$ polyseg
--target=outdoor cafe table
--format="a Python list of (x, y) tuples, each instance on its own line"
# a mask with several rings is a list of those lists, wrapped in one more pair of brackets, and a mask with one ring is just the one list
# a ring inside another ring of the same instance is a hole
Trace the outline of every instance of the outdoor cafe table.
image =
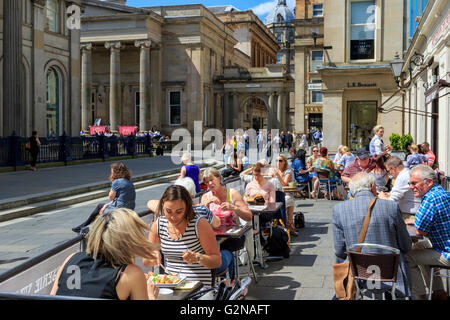
[[(269, 203), (262, 205), (254, 205), (248, 204), (248, 208), (249, 208), (253, 215), (253, 229), (260, 231), (260, 215), (268, 215), (276, 213), (282, 207), (282, 202), (277, 202), (275, 203)], [(263, 258), (262, 248), (259, 233), (255, 240), (256, 246), (255, 258), (254, 262), (258, 263), (263, 269), (267, 268), (269, 266), (265, 262)]]
[(214, 228), (214, 232), (219, 245), (219, 250), (220, 248), (220, 243), (224, 241), (229, 238), (238, 238), (242, 237), (245, 233), (251, 229), (251, 223), (249, 222), (243, 225), (239, 226), (231, 225), (222, 225), (217, 228)]
[(416, 242), (424, 238), (422, 237), (424, 236), (417, 234), (415, 229), (414, 226), (410, 225), (407, 225), (407, 230), (412, 240), (412, 242)]

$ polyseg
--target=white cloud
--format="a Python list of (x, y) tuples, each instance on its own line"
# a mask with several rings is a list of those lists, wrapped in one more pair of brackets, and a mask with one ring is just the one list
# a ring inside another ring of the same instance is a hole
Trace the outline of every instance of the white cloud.
[(265, 2), (258, 5), (250, 9), (257, 15), (264, 15), (269, 13), (277, 4), (277, 0), (272, 1), (266, 2)]
[[(278, 0), (272, 0), (274, 1), (270, 1), (262, 3), (250, 9), (257, 15), (265, 15), (269, 13), (272, 9), (276, 7)], [(287, 0), (287, 5), (292, 11), (295, 7), (296, 0)]]

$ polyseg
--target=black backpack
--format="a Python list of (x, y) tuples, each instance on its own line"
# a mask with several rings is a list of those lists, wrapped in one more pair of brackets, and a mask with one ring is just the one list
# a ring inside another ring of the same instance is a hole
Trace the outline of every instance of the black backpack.
[(289, 241), (289, 235), (284, 227), (280, 225), (276, 225), (272, 227), (272, 234), (268, 236), (267, 242), (264, 248), (271, 256), (283, 256), (284, 258), (288, 258), (290, 254)]
[(304, 214), (301, 212), (296, 212), (298, 213), (294, 213), (294, 227), (297, 229), (304, 228), (305, 226), (305, 221)]

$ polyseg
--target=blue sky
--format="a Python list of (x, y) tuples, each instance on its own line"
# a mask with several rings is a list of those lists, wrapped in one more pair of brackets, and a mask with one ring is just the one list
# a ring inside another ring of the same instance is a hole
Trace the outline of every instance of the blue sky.
[[(231, 5), (235, 7), (240, 10), (245, 10), (252, 9), (255, 14), (264, 22), (264, 19), (271, 9), (275, 7), (277, 3), (277, 0), (164, 0), (128, 0), (127, 5), (135, 7), (152, 6), (168, 5), (191, 4), (196, 4), (200, 3), (206, 6)], [(295, 4), (295, 0), (287, 0), (287, 4), (293, 11)]]

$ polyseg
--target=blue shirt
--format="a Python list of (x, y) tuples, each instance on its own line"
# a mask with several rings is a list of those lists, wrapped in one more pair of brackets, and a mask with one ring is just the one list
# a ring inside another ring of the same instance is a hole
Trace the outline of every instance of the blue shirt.
[(414, 153), (407, 156), (407, 160), (405, 166), (406, 168), (411, 169), (413, 166), (421, 164), (428, 161), (428, 157), (427, 159), (423, 154), (416, 153)]
[(306, 168), (305, 164), (298, 158), (294, 160), (291, 165), (291, 169), (293, 170), (295, 178), (297, 181), (298, 182), (306, 182), (310, 180), (310, 178), (309, 173), (304, 174), (300, 174), (299, 171), (301, 169), (306, 170)]
[(416, 214), (415, 221), (415, 227), (416, 229), (427, 233), (433, 248), (443, 254), (447, 260), (450, 260), (450, 192), (445, 190), (441, 185), (435, 185), (422, 197), (420, 206)]
[(126, 208), (134, 210), (135, 206), (135, 200), (136, 196), (134, 184), (129, 180), (124, 178), (115, 179), (112, 183), (111, 190), (116, 191), (116, 198), (105, 210), (105, 212), (118, 208)]

